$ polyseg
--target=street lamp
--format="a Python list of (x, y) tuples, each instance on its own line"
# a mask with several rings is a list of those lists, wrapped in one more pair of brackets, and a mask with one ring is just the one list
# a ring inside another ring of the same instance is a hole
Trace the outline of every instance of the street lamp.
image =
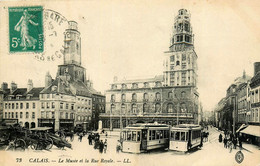
[(178, 100), (177, 105), (177, 125), (179, 125), (179, 113), (180, 105), (180, 101), (175, 93), (175, 89), (173, 89), (172, 92), (175, 98)]

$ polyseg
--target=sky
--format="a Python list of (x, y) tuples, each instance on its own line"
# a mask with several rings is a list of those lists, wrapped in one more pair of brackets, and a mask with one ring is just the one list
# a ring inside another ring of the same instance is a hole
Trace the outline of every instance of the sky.
[[(207, 1), (201, 0), (196, 1), (186, 0), (165, 1), (153, 0), (146, 1), (128, 0), (123, 1), (115, 0), (105, 1), (101, 0), (95, 1), (91, 0), (87, 1), (48, 1), (34, 2), (23, 1), (18, 5), (27, 6), (41, 5), (46, 9), (50, 9), (58, 12), (68, 20), (73, 20), (78, 22), (78, 27), (81, 34), (81, 42), (82, 66), (87, 69), (87, 77), (93, 80), (94, 88), (103, 93), (109, 88), (115, 75), (120, 79), (124, 77), (137, 77), (159, 75), (163, 74), (163, 66), (164, 52), (169, 50), (172, 27), (174, 23), (174, 18), (177, 14), (179, 9), (184, 8), (188, 10), (191, 14), (191, 23), (195, 39), (194, 44), (196, 52), (198, 56), (198, 90), (203, 107), (205, 111), (212, 111), (219, 100), (225, 96), (227, 87), (238, 77), (242, 75), (244, 69), (249, 76), (253, 76), (253, 63), (260, 60), (260, 1), (232, 0)], [(0, 3), (0, 34), (1, 38), (0, 43), (0, 83), (5, 82), (10, 83), (13, 81), (17, 83), (19, 87), (26, 87), (28, 79), (32, 79), (35, 87), (44, 86), (45, 73), (49, 71), (53, 78), (56, 76), (57, 69), (57, 65), (62, 64), (63, 58), (57, 58), (54, 62), (44, 61), (39, 61), (34, 57), (40, 54), (30, 53), (10, 53), (8, 48), (9, 44), (8, 31), (8, 7), (13, 6), (17, 6), (17, 2), (6, 2)], [(52, 39), (46, 37), (47, 42), (44, 55), (51, 55), (55, 50), (51, 48), (47, 44), (54, 44), (56, 49), (60, 49), (59, 44), (63, 44), (62, 38)], [(62, 36), (64, 27), (56, 27), (60, 36)], [(46, 36), (50, 33), (46, 30)]]

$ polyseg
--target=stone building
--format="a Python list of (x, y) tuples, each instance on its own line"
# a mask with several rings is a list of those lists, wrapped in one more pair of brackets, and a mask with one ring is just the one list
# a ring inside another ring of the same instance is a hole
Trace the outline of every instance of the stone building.
[(199, 95), (197, 91), (197, 56), (194, 49), (192, 29), (190, 23), (190, 15), (186, 9), (181, 9), (175, 19), (173, 33), (170, 46), (169, 51), (165, 52), (164, 69), (163, 75), (146, 78), (132, 79), (128, 79), (118, 80), (116, 77), (111, 85), (111, 89), (106, 91), (106, 113), (101, 114), (100, 117), (103, 123), (103, 128), (121, 128), (133, 123), (140, 122), (152, 122), (156, 121), (160, 123), (172, 124), (183, 123), (198, 123), (198, 101)]
[(12, 124), (19, 123), (23, 126), (27, 128), (33, 128), (39, 125), (38, 124), (37, 118), (39, 115), (40, 104), (39, 101), (39, 93), (44, 89), (41, 87), (36, 87), (38, 88), (33, 87), (33, 85), (32, 80), (28, 80), (28, 83), (27, 88), (18, 88), (16, 83), (12, 82), (11, 84), (11, 88), (8, 88), (8, 84), (3, 82), (2, 87), (4, 94), (4, 112), (3, 110), (4, 116), (3, 123), (8, 124)]

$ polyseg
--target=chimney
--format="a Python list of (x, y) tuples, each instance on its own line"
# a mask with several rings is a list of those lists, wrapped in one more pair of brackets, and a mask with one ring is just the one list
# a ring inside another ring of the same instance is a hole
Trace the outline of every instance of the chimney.
[(31, 89), (32, 91), (33, 85), (33, 83), (31, 79), (28, 79), (27, 87), (27, 91), (28, 93)]
[(1, 89), (4, 91), (8, 89), (8, 84), (5, 82), (3, 82), (1, 86)]
[(52, 82), (52, 78), (49, 72), (47, 72), (45, 76), (45, 87), (49, 87), (50, 86)]
[(254, 65), (254, 75), (256, 75), (260, 70), (260, 62), (255, 62)]
[(13, 93), (17, 88), (17, 84), (16, 83), (12, 81), (11, 86), (11, 93)]

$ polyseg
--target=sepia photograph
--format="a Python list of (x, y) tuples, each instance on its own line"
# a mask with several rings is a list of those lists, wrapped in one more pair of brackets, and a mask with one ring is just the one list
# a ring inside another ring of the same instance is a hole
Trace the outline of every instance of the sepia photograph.
[(2, 0), (0, 6), (0, 166), (40, 166), (44, 165), (63, 166), (83, 165), (130, 166), (260, 166), (260, 18), (260, 2), (256, 0), (167, 0), (163, 1), (155, 0), (84, 0)]

